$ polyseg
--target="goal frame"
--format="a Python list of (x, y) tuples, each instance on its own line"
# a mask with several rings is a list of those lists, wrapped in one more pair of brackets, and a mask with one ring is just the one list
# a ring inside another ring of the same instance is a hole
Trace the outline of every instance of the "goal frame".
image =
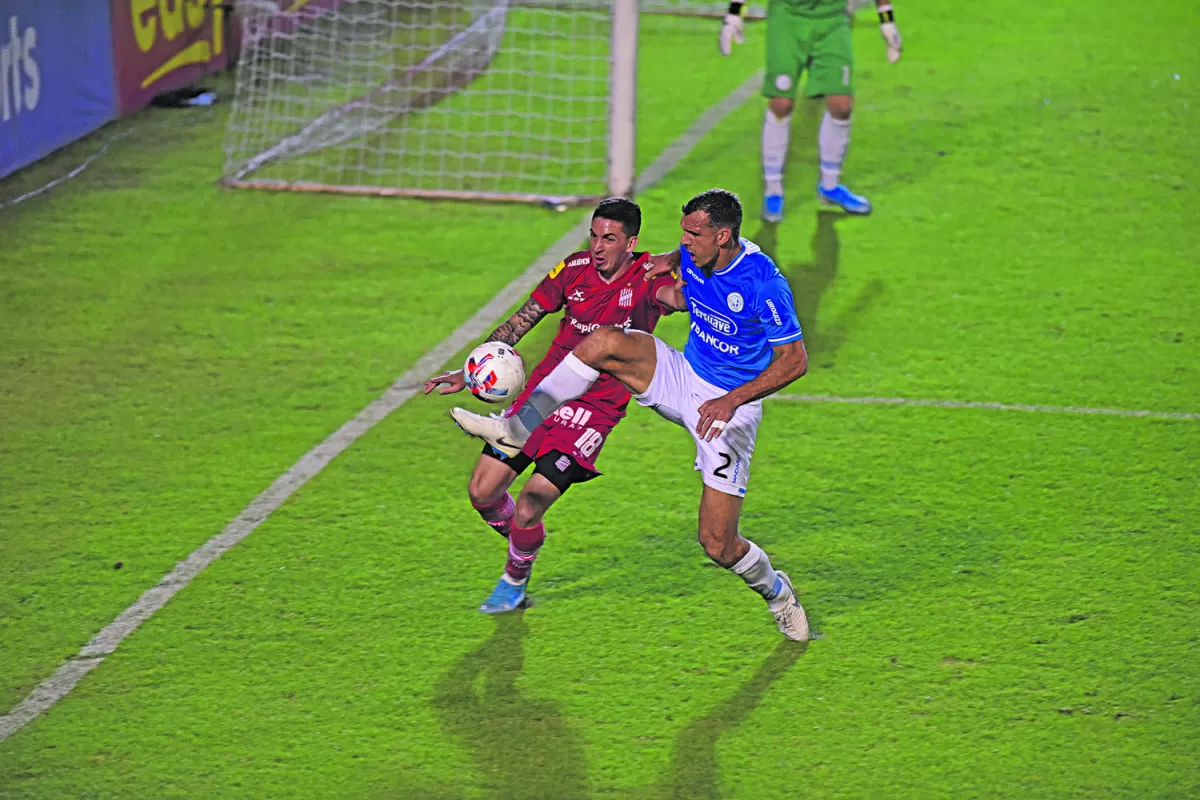
[[(235, 172), (220, 179), (219, 185), (231, 189), (252, 189), (277, 192), (326, 193), (359, 196), (397, 197), (495, 202), (538, 203), (558, 208), (597, 202), (607, 196), (632, 197), (635, 183), (638, 25), (639, 0), (610, 0), (610, 35), (607, 170), (607, 194), (582, 195), (578, 194), (557, 195), (523, 193), (324, 183), (304, 180), (285, 180), (250, 177), (253, 172), (287, 151), (287, 143), (326, 121), (339, 118), (372, 95), (364, 95), (326, 112), (300, 130), (254, 158)], [(243, 27), (247, 33), (252, 20), (244, 18)], [(538, 0), (533, 0), (534, 7), (544, 7)], [(519, 0), (511, 5), (522, 5)]]

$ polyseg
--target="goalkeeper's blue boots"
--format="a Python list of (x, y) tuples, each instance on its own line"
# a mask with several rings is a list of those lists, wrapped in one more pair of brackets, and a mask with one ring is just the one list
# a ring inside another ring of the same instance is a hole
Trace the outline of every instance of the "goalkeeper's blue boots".
[(761, 216), (764, 221), (770, 223), (777, 223), (782, 222), (784, 216), (783, 212), (784, 208), (784, 197), (782, 193), (776, 194), (766, 194), (764, 197)]
[(518, 585), (514, 585), (502, 577), (489, 597), (479, 608), (480, 612), (491, 615), (506, 613), (513, 611), (520, 607), (525, 600), (528, 581)]
[(817, 192), (818, 196), (825, 204), (838, 206), (848, 213), (858, 215), (866, 215), (870, 213), (872, 208), (870, 202), (865, 198), (855, 194), (843, 185), (839, 184), (832, 189), (826, 190), (818, 183)]

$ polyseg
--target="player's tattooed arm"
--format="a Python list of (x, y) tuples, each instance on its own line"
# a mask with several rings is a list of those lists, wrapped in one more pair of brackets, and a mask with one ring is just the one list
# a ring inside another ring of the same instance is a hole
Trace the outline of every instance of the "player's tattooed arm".
[(514, 347), (526, 333), (531, 330), (548, 312), (531, 296), (508, 320), (503, 323), (488, 336), (484, 341), (496, 341), (503, 342)]

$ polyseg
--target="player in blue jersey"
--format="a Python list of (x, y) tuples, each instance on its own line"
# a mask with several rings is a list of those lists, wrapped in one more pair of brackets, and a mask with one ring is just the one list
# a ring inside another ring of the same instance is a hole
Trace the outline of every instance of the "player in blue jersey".
[(469, 433), (490, 442), (522, 442), (562, 404), (582, 396), (603, 373), (621, 380), (637, 401), (691, 432), (697, 448), (695, 467), (703, 475), (697, 535), (709, 558), (732, 571), (765, 598), (780, 630), (791, 640), (807, 640), (808, 622), (787, 575), (774, 569), (764, 551), (739, 534), (739, 519), (749, 478), (749, 468), (762, 415), (761, 399), (806, 374), (807, 357), (790, 287), (775, 265), (754, 243), (739, 236), (743, 210), (735, 194), (715, 188), (695, 196), (683, 207), (681, 249), (658, 258), (653, 274), (675, 268), (681, 271), (676, 303), (687, 307), (691, 317), (689, 337), (683, 354), (650, 334), (629, 330), (601, 329), (588, 336), (542, 381), (515, 415), (486, 417), (455, 408), (451, 415)]

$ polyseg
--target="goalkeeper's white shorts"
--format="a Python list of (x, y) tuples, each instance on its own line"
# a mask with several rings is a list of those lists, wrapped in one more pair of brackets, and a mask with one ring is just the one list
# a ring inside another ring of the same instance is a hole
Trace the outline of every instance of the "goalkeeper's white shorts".
[(695, 441), (697, 452), (694, 468), (702, 473), (704, 485), (734, 496), (745, 496), (750, 472), (750, 464), (762, 415), (761, 400), (740, 406), (719, 436), (711, 441), (703, 440), (696, 431), (700, 418), (698, 407), (708, 400), (725, 395), (727, 391), (700, 378), (681, 352), (655, 337), (657, 363), (655, 372), (647, 391), (634, 397), (639, 404), (652, 408), (665, 418), (687, 429)]

